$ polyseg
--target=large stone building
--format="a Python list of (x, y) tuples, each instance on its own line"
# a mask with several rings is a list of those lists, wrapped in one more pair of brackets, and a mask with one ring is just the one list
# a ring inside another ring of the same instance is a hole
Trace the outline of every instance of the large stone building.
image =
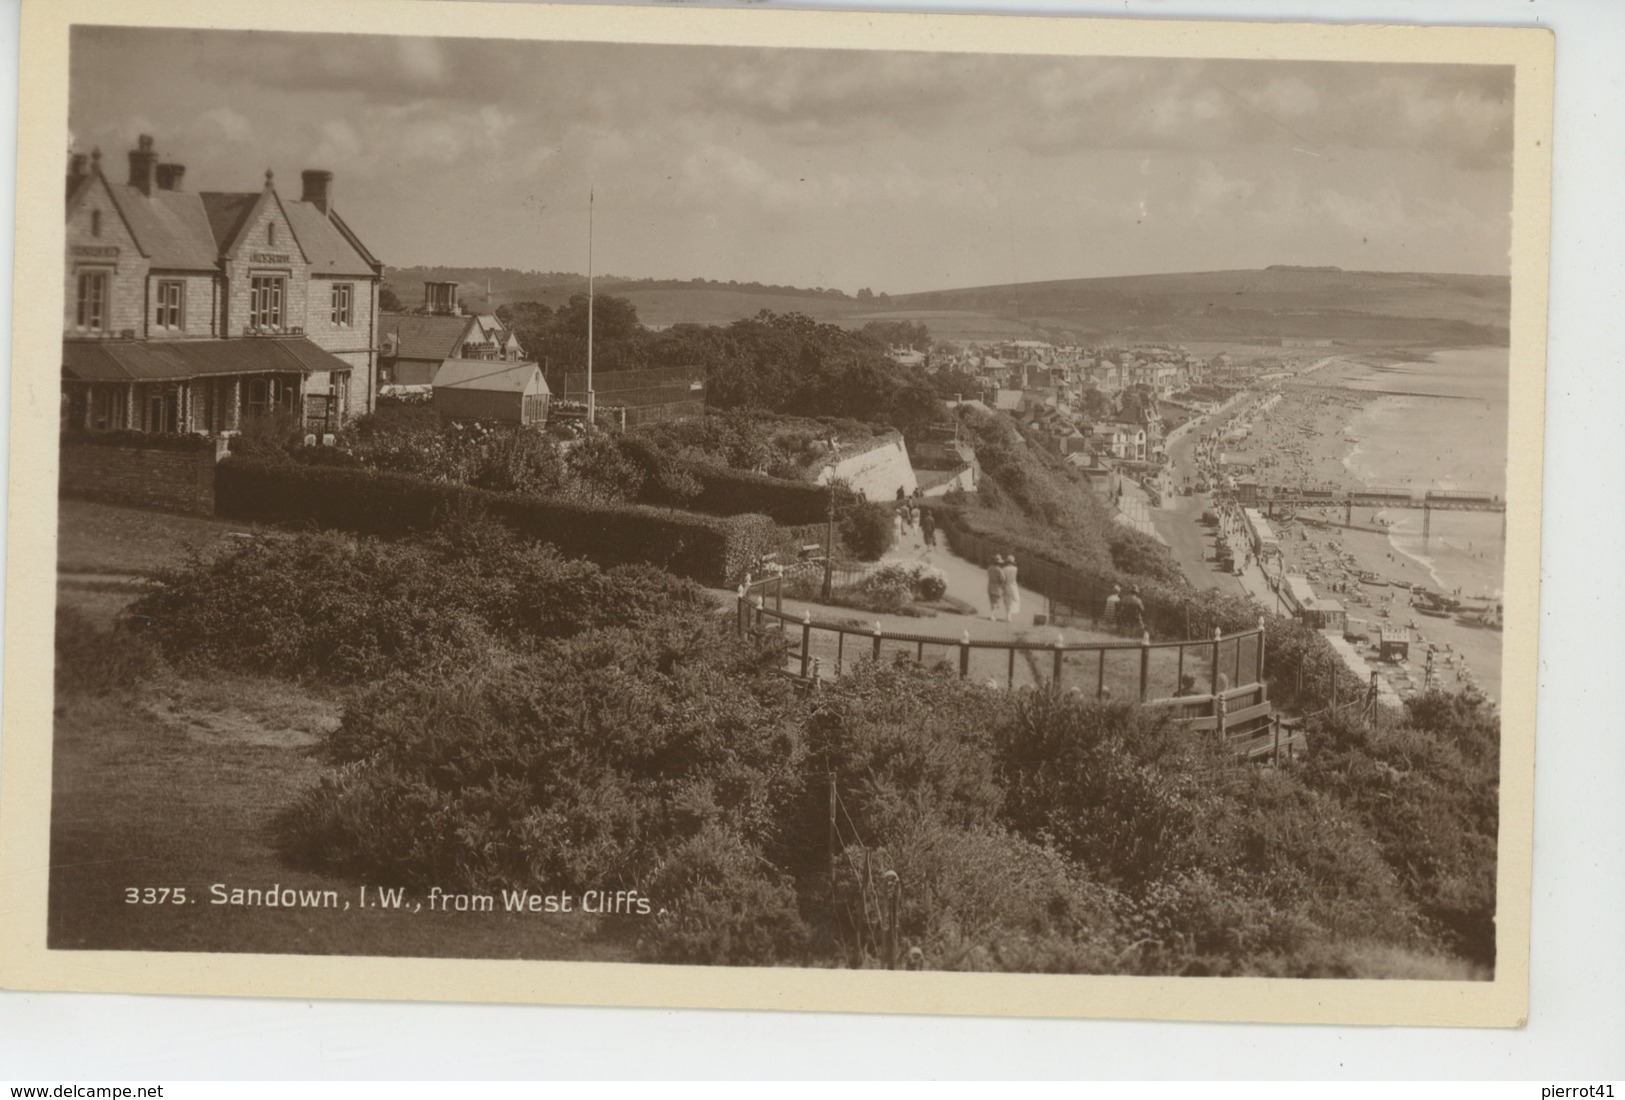
[(99, 154), (71, 157), (68, 176), (63, 359), (63, 424), (75, 428), (218, 434), (241, 429), (250, 418), (282, 413), (311, 430), (326, 430), (374, 407), (377, 385), (377, 299), (382, 267), (332, 207), (333, 173), (305, 170), (300, 200), (284, 199), (268, 170), (261, 190), (246, 192), (191, 192), (183, 189), (184, 166), (160, 162), (151, 138), (143, 136), (130, 154), (127, 182), (114, 184), (102, 172)]

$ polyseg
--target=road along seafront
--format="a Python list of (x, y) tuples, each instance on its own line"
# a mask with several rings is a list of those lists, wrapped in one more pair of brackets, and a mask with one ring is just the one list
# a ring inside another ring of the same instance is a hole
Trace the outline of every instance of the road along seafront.
[[(1376, 486), (1504, 492), (1506, 348), (1330, 358), (1281, 385), (1272, 404), (1261, 393), (1243, 394), (1169, 447), (1176, 480), (1201, 478), (1201, 449), (1250, 481), (1336, 490)], [(1356, 508), (1351, 518), (1340, 507), (1300, 509), (1271, 521), (1281, 539), (1284, 572), (1306, 577), (1318, 597), (1335, 599), (1347, 607), (1351, 636), (1401, 627), (1411, 635), (1410, 660), (1400, 664), (1369, 663), (1401, 697), (1431, 682), (1446, 689), (1474, 687), (1494, 702), (1500, 698), (1501, 634), (1476, 616), (1498, 605), (1505, 549), (1500, 513), (1432, 513), (1428, 538), (1423, 538), (1420, 510)], [(1171, 497), (1152, 516), (1188, 578), (1198, 586), (1249, 592), (1270, 610), (1285, 610), (1256, 563), (1239, 576), (1217, 569), (1214, 532), (1199, 522), (1204, 511), (1224, 512), (1211, 496)], [(1412, 596), (1414, 586), (1459, 598), (1473, 613), (1464, 616), (1428, 614)]]

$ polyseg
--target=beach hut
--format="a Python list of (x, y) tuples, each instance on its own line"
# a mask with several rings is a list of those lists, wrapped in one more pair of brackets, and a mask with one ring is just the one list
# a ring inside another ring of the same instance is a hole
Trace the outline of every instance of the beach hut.
[(1379, 658), (1384, 661), (1408, 661), (1409, 639), (1409, 631), (1402, 629), (1382, 628), (1379, 635)]
[(1302, 617), (1305, 624), (1317, 630), (1335, 631), (1340, 636), (1344, 633), (1347, 623), (1346, 609), (1339, 601), (1328, 599), (1321, 599), (1303, 608)]
[(432, 392), (435, 409), (442, 420), (499, 422), (518, 425), (542, 424), (546, 421), (549, 390), (537, 363), (455, 358), (444, 360), (435, 373)]

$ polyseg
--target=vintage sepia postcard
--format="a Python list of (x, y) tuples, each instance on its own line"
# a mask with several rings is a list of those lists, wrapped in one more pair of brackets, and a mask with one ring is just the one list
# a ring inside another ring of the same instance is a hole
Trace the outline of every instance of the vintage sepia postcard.
[(0, 853), (0, 985), (22, 989), (1007, 1015), (1516, 1026), (1526, 1014), (1553, 39), (1542, 30), (503, 4), (62, 2), (23, 10)]

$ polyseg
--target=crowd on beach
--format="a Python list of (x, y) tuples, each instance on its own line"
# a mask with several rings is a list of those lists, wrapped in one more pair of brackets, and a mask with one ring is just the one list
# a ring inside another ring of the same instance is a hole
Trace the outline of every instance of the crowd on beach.
[[(1313, 488), (1350, 489), (1358, 487), (1340, 458), (1352, 440), (1344, 433), (1351, 411), (1363, 404), (1363, 396), (1346, 391), (1289, 387), (1285, 392), (1252, 400), (1198, 440), (1195, 452), (1198, 478), (1216, 490), (1212, 507), (1220, 546), (1228, 549), (1239, 573), (1256, 567), (1269, 587), (1279, 593), (1287, 575), (1299, 575), (1311, 584), (1316, 596), (1338, 600), (1350, 614), (1346, 634), (1356, 639), (1379, 630), (1404, 630), (1412, 642), (1407, 663), (1375, 667), (1399, 695), (1430, 686), (1479, 686), (1463, 646), (1494, 661), (1499, 646), (1471, 636), (1482, 631), (1449, 619), (1420, 620), (1419, 613), (1436, 614), (1436, 582), (1425, 566), (1394, 550), (1388, 539), (1388, 521), (1378, 512), (1348, 520), (1342, 505), (1328, 510), (1302, 508), (1270, 519), (1280, 551), (1260, 563), (1240, 505), (1222, 490), (1233, 488), (1238, 472), (1249, 479)], [(1364, 608), (1366, 618), (1352, 617)]]

